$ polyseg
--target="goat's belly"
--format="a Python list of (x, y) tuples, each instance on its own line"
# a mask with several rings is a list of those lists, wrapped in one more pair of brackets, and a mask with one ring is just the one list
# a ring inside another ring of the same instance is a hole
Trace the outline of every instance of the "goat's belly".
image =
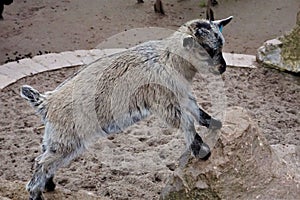
[(150, 112), (148, 110), (144, 110), (138, 112), (122, 114), (123, 115), (114, 116), (114, 119), (108, 123), (106, 125), (102, 126), (102, 130), (107, 134), (115, 133), (119, 133), (121, 132), (128, 127), (146, 118), (150, 115)]

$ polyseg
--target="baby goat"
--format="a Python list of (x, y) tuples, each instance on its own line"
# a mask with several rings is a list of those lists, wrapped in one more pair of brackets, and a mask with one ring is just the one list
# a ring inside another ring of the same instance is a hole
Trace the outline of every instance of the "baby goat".
[(222, 55), (222, 47), (225, 42), (221, 32), (223, 27), (231, 21), (232, 17), (221, 20), (213, 21), (198, 19), (190, 21), (183, 25), (172, 35), (164, 40), (147, 42), (122, 52), (105, 57), (85, 66), (78, 72), (61, 84), (53, 91), (42, 94), (30, 86), (24, 85), (21, 89), (21, 94), (41, 116), (45, 126), (42, 148), (43, 153), (36, 158), (35, 171), (32, 178), (27, 185), (31, 200), (43, 200), (42, 191), (52, 191), (56, 188), (53, 179), (54, 175), (58, 168), (66, 165), (84, 151), (94, 141), (100, 136), (104, 136), (121, 131), (125, 128), (153, 114), (159, 117), (170, 126), (181, 129), (184, 133), (187, 146), (195, 157), (204, 160), (208, 159), (211, 153), (208, 145), (204, 143), (196, 131), (194, 125), (194, 119), (201, 125), (211, 129), (219, 129), (222, 125), (220, 121), (214, 119), (197, 105), (196, 101), (192, 94), (191, 88), (192, 80), (197, 72), (204, 70), (217, 74), (222, 74), (226, 69), (226, 64)]

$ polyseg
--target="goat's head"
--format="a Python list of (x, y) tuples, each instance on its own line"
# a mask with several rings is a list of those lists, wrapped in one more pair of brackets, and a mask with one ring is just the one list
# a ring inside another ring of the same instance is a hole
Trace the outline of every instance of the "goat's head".
[(207, 59), (210, 66), (209, 71), (215, 73), (222, 74), (226, 69), (226, 63), (224, 59), (222, 54), (222, 50), (224, 42), (224, 38), (222, 34), (222, 28), (226, 25), (231, 21), (232, 17), (227, 17), (229, 18), (214, 21), (199, 19), (188, 22), (183, 26), (182, 26), (180, 30), (188, 34), (183, 38), (183, 47), (187, 48), (189, 51), (198, 52), (204, 51), (209, 59)]

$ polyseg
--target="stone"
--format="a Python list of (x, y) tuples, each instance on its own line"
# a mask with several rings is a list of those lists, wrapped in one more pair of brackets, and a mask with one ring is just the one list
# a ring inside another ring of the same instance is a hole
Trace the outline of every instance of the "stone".
[(89, 64), (101, 58), (103, 58), (111, 55), (117, 53), (119, 53), (126, 50), (127, 49), (122, 49), (114, 48), (112, 49), (93, 49), (89, 50), (86, 56), (82, 58), (82, 60), (84, 63), (85, 64)]
[(81, 58), (87, 56), (89, 52), (89, 50), (75, 50), (74, 53), (74, 55), (78, 57), (79, 58)]
[(223, 53), (224, 58), (226, 62), (227, 66), (240, 67), (252, 68), (256, 68), (255, 64), (256, 62), (256, 57), (252, 55), (239, 54), (229, 53)]
[(81, 62), (85, 65), (92, 63), (94, 60), (95, 62), (95, 58), (93, 58), (93, 56), (89, 54), (89, 50), (76, 50), (75, 52), (74, 50), (74, 55), (81, 60)]
[(64, 59), (62, 55), (55, 53), (49, 53), (51, 54), (46, 54), (38, 56), (33, 57), (33, 61), (45, 67), (49, 70), (53, 70), (65, 67), (69, 67), (71, 64)]
[(15, 62), (10, 62), (1, 66), (0, 73), (0, 74), (5, 75), (16, 80), (20, 79), (21, 78), (25, 77), (25, 76), (30, 74), (30, 70), (28, 68), (24, 68), (19, 65), (19, 63)]
[(113, 54), (119, 52), (123, 50), (117, 49), (102, 49), (104, 50), (96, 49), (93, 49), (89, 50), (79, 50), (75, 51), (76, 56), (80, 57), (82, 62), (86, 65), (90, 64), (99, 59)]
[(127, 50), (123, 48), (113, 48), (111, 49), (107, 48), (109, 49), (105, 49), (101, 50), (103, 51), (104, 56), (108, 56), (111, 55), (125, 51)]
[[(295, 152), (299, 153), (299, 149), (291, 147), (285, 149), (287, 153), (279, 154), (283, 150), (279, 148), (275, 150), (270, 146), (265, 138), (261, 133), (258, 126), (250, 117), (245, 109), (238, 107), (232, 107), (227, 110), (223, 127), (219, 132), (219, 137), (215, 145), (212, 149), (212, 156), (206, 161), (200, 161), (187, 154), (188, 158), (186, 163), (179, 162), (179, 167), (174, 172), (164, 189), (162, 190), (160, 199), (167, 200), (182, 200), (195, 199), (199, 200), (203, 199), (207, 200), (224, 199), (296, 199), (300, 196), (299, 156), (295, 155)], [(294, 155), (290, 157), (286, 155)], [(286, 161), (290, 159), (290, 162)]]
[(257, 61), (263, 63), (265, 66), (274, 68), (285, 71), (289, 71), (295, 73), (300, 73), (300, 10), (297, 15), (297, 22), (295, 27), (288, 33), (278, 38), (270, 40), (265, 42), (263, 46), (258, 49), (257, 57)]
[(2, 89), (9, 85), (10, 84), (11, 84), (13, 83), (17, 80), (11, 77), (9, 77), (6, 75), (1, 74), (1, 71), (0, 73), (0, 89)]
[(34, 74), (42, 72), (47, 70), (47, 68), (40, 64), (35, 62), (32, 59), (27, 58), (19, 60), (19, 64), (23, 67), (25, 67), (31, 69), (31, 72)]
[(60, 55), (69, 63), (70, 63), (71, 66), (77, 66), (82, 65), (84, 64), (79, 56), (77, 56), (77, 54), (75, 52), (71, 51), (67, 51), (65, 52), (61, 52)]
[(84, 65), (87, 65), (92, 63), (97, 59), (92, 56), (88, 55), (81, 58), (81, 59)]

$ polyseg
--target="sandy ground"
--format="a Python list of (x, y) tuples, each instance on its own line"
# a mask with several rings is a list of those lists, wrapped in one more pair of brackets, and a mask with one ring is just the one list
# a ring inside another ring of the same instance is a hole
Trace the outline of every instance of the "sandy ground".
[[(76, 191), (82, 189), (94, 192), (96, 194), (109, 199), (158, 199), (161, 190), (166, 182), (167, 178), (178, 164), (178, 159), (184, 150), (184, 139), (182, 134), (176, 130), (172, 130), (155, 118), (150, 119), (128, 128), (123, 133), (99, 140), (92, 148), (68, 167), (60, 170), (56, 177), (57, 186)], [(225, 88), (224, 86), (228, 106), (241, 106), (249, 110), (254, 119), (259, 125), (270, 144), (291, 144), (300, 145), (299, 108), (300, 82), (299, 77), (264, 68), (248, 69), (229, 68), (224, 76)], [(29, 84), (42, 91), (49, 90), (74, 72), (76, 68), (71, 69), (47, 72), (23, 79), (3, 90), (0, 94), (0, 103), (2, 119), (0, 123), (0, 147), (1, 151), (0, 158), (0, 177), (7, 180), (27, 181), (32, 175), (34, 158), (40, 154), (39, 146), (43, 132), (36, 129), (42, 125), (39, 118), (25, 101), (18, 96), (19, 88), (22, 84)], [(198, 75), (194, 85), (195, 92), (199, 103), (207, 110), (211, 110), (210, 98), (206, 88), (200, 87), (207, 82)], [(201, 132), (206, 129), (200, 127)]]
[[(12, 59), (29, 53), (33, 55), (46, 51), (57, 52), (75, 49), (87, 49), (95, 47), (106, 38), (127, 29), (149, 26), (157, 26), (175, 29), (181, 24), (186, 21), (204, 14), (198, 5), (198, 1), (185, 1), (181, 2), (164, 0), (167, 16), (163, 17), (154, 14), (152, 10), (152, 1), (147, 1), (141, 5), (137, 5), (134, 0), (130, 1), (90, 1), (86, 2), (77, 0), (71, 1), (59, 1), (51, 4), (45, 1), (21, 1), (15, 0), (11, 6), (5, 8), (4, 21), (0, 21), (0, 63), (4, 63), (8, 58)], [(184, 149), (184, 139), (180, 132), (170, 129), (156, 118), (151, 118), (126, 130), (122, 133), (99, 141), (87, 152), (68, 167), (60, 170), (55, 179), (59, 186), (72, 190), (85, 189), (108, 199), (158, 199), (160, 191), (177, 164), (177, 161)], [(300, 145), (300, 104), (299, 100), (300, 92), (300, 77), (274, 70), (259, 67), (254, 69), (229, 68), (223, 77), (227, 106), (239, 106), (247, 108), (264, 133), (270, 144), (291, 144)], [(39, 146), (42, 136), (42, 130), (37, 130), (41, 123), (39, 118), (25, 101), (19, 97), (19, 86), (26, 83), (42, 91), (52, 90), (60, 83), (76, 71), (78, 67), (43, 73), (34, 76), (25, 78), (6, 88), (0, 92), (0, 179), (27, 181), (31, 177), (34, 158), (41, 152)], [(229, 52), (250, 53), (254, 54), (263, 41), (280, 35), (295, 24), (296, 14), (300, 4), (298, 0), (289, 0), (287, 4), (279, 0), (261, 1), (250, 0), (226, 1), (220, 0), (221, 5), (214, 9), (218, 17), (235, 15), (234, 22), (223, 31), (227, 41), (225, 51)], [(199, 104), (210, 112), (211, 108), (210, 97), (207, 90), (201, 86), (208, 82), (199, 75), (195, 81), (194, 88)]]

